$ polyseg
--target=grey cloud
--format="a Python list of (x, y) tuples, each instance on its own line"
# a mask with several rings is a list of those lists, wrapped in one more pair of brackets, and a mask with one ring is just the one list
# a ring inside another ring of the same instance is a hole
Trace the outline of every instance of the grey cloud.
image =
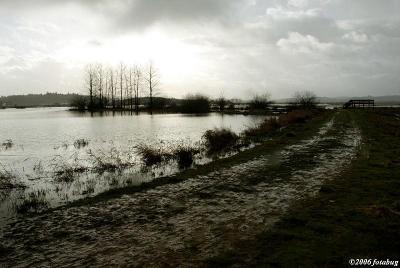
[[(206, 93), (222, 89), (231, 97), (245, 97), (248, 89), (255, 91), (271, 90), (273, 97), (287, 97), (295, 90), (310, 89), (321, 95), (331, 96), (351, 94), (386, 94), (398, 92), (400, 81), (400, 38), (399, 1), (395, 0), (253, 0), (123, 0), (107, 1), (73, 0), (67, 1), (51, 0), (24, 1), (20, 0), (3, 0), (0, 9), (8, 9), (11, 13), (26, 12), (34, 13), (39, 9), (49, 8), (55, 13), (61, 13), (67, 5), (84, 9), (88, 16), (76, 20), (94, 21), (95, 28), (73, 28), (73, 31), (82, 31), (78, 41), (89, 46), (107, 45), (117, 35), (142, 34), (151, 26), (198, 50), (197, 55), (207, 64), (205, 69), (188, 78), (186, 84), (168, 85), (175, 88), (191, 88), (202, 90)], [(80, 70), (67, 70), (63, 63), (47, 60), (28, 64), (31, 56), (24, 53), (30, 39), (37, 39), (48, 44), (52, 51), (51, 41), (25, 28), (26, 35), (13, 36), (16, 25), (3, 16), (0, 21), (6, 28), (0, 25), (0, 34), (11, 38), (0, 41), (0, 46), (13, 47), (14, 51), (2, 48), (3, 66), (17, 66), (6, 75), (0, 75), (0, 82), (3, 88), (25, 88), (29, 93), (35, 88), (47, 89), (70, 88), (68, 80), (79, 85)], [(109, 34), (99, 35), (104, 30)], [(100, 20), (102, 26), (96, 26)], [(7, 61), (11, 54), (12, 60)]]

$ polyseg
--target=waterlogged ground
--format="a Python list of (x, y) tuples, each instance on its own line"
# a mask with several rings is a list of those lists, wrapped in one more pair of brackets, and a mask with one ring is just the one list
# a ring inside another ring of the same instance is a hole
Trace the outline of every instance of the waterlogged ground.
[(314, 136), (273, 152), (268, 152), (254, 159), (204, 175), (196, 176), (177, 183), (163, 185), (144, 191), (86, 205), (62, 208), (42, 215), (28, 216), (11, 225), (5, 230), (1, 242), (2, 246), (0, 264), (10, 267), (50, 266), (54, 267), (63, 266), (77, 267), (88, 266), (108, 267), (112, 265), (118, 266), (147, 267), (178, 266), (201, 266), (208, 259), (230, 249), (234, 250), (243, 240), (254, 238), (260, 233), (270, 228), (282, 217), (293, 202), (317, 194), (324, 180), (332, 178), (347, 166), (355, 155), (361, 140), (360, 132), (354, 123), (345, 122), (339, 117), (335, 117), (326, 123)]

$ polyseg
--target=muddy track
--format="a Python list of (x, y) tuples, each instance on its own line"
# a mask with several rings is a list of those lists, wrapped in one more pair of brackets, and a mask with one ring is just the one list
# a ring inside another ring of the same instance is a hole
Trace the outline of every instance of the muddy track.
[(97, 203), (91, 206), (72, 207), (24, 219), (9, 227), (2, 238), (3, 253), (0, 257), (0, 265), (23, 267), (37, 266), (52, 267), (67, 266), (71, 267), (94, 266), (102, 267), (117, 266), (159, 267), (166, 266), (199, 266), (206, 259), (236, 247), (241, 241), (254, 238), (261, 232), (271, 228), (282, 216), (291, 204), (297, 200), (317, 194), (325, 179), (334, 177), (348, 164), (355, 155), (361, 138), (358, 128), (352, 123), (348, 123), (337, 117), (326, 124), (311, 138), (252, 160), (202, 176), (197, 176), (175, 184), (162, 185), (153, 189)]

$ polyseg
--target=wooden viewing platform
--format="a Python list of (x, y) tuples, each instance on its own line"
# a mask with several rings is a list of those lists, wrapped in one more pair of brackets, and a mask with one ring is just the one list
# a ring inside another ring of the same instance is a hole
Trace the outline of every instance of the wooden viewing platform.
[(347, 102), (343, 105), (343, 108), (373, 108), (374, 106), (374, 100), (369, 99), (365, 100), (366, 99), (362, 100), (351, 100)]

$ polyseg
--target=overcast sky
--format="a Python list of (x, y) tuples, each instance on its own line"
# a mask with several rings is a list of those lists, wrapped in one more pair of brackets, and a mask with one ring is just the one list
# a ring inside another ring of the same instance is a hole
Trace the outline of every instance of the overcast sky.
[(165, 96), (181, 97), (190, 92), (202, 92), (214, 98), (222, 92), (228, 97), (247, 98), (255, 93), (270, 92), (273, 98), (291, 97), (296, 90), (312, 90), (320, 96), (379, 95), (400, 94), (400, 1), (396, 0), (110, 0), (31, 0), (0, 0), (0, 95), (52, 92), (84, 92), (82, 68), (89, 63), (117, 64), (122, 61), (128, 64), (145, 64), (152, 59), (161, 73), (161, 93)]

